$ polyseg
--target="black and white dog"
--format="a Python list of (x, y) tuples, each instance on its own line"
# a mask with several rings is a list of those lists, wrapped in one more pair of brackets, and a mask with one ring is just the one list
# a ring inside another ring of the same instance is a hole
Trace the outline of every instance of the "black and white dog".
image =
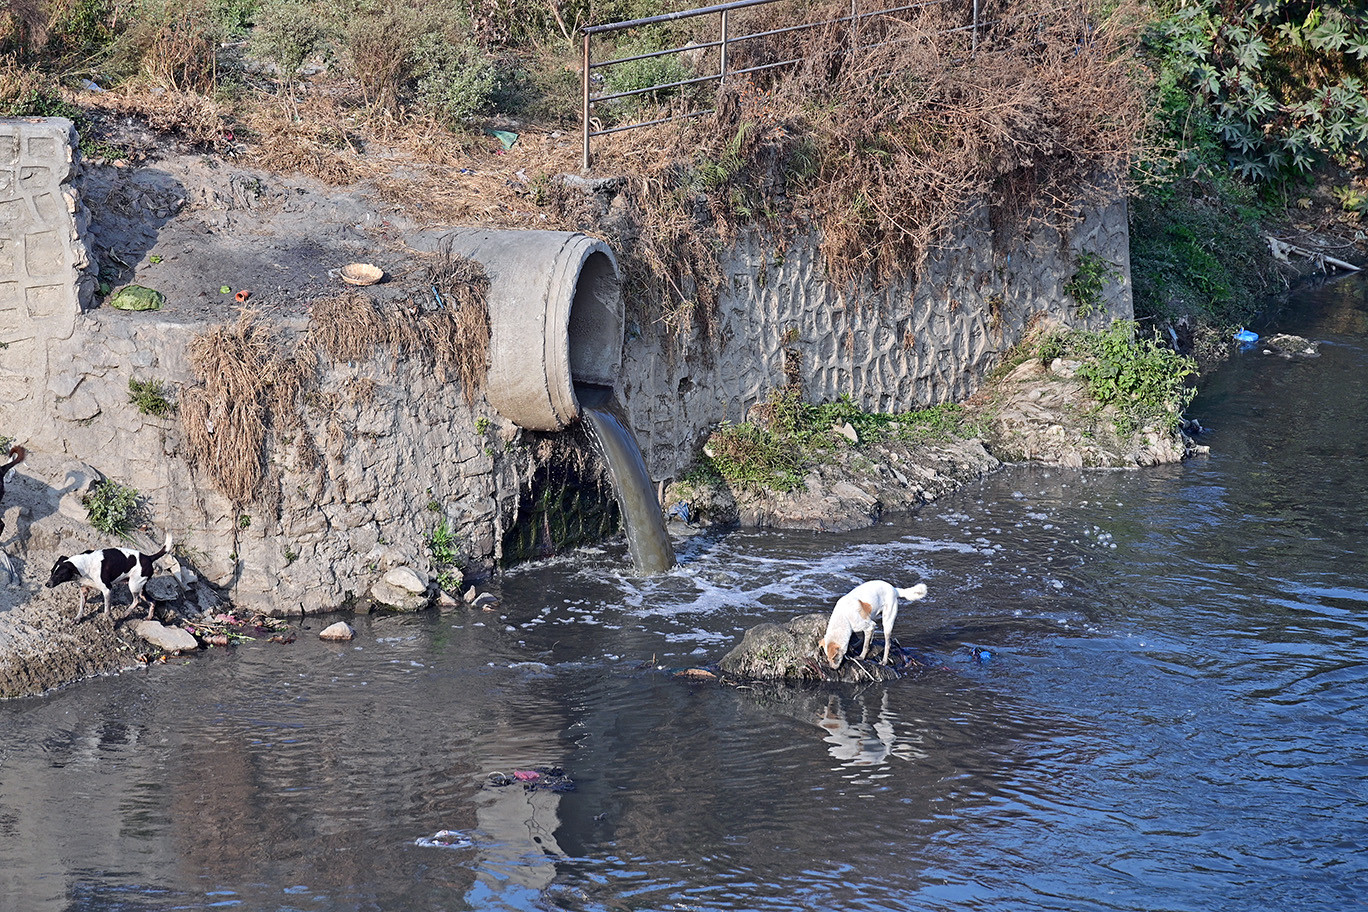
[[(126, 578), (133, 598), (132, 606), (137, 607), (146, 584), (153, 574), (155, 561), (167, 554), (172, 545), (172, 535), (168, 533), (161, 551), (151, 554), (143, 554), (134, 549), (114, 548), (87, 551), (72, 556), (59, 558), (53, 566), (46, 588), (51, 588), (68, 581), (80, 580), (81, 598), (76, 620), (83, 619), (87, 600), (87, 589), (95, 589), (103, 594), (105, 616), (110, 615), (113, 586)], [(155, 605), (149, 597), (148, 620), (154, 617)]]
[[(4, 488), (4, 478), (13, 467), (25, 459), (26, 451), (23, 446), (11, 446), (9, 454), (10, 458), (9, 462), (0, 467), (0, 502), (3, 502)], [(2, 505), (0, 505), (0, 536), (3, 536), (5, 526)]]

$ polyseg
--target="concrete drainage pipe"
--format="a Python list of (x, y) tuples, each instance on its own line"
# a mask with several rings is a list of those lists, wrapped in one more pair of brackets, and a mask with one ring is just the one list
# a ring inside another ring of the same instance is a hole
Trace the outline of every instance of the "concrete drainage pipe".
[(545, 431), (561, 430), (580, 416), (576, 384), (610, 388), (616, 383), (621, 365), (624, 334), (623, 309), (616, 258), (606, 243), (577, 232), (462, 229), (441, 235), (440, 245), (482, 264), (490, 279), (488, 298), (491, 333), (486, 397), (499, 414), (526, 429)]

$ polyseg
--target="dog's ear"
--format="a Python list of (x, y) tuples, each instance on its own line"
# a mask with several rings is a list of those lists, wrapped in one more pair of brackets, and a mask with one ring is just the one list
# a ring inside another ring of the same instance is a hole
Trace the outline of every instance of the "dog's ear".
[(823, 645), (828, 663), (833, 669), (839, 667), (843, 658), (843, 652), (835, 642), (823, 640)]

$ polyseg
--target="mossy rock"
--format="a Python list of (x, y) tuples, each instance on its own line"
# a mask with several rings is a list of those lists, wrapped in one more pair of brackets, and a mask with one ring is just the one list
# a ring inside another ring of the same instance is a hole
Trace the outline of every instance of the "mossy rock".
[(116, 309), (131, 311), (150, 311), (160, 309), (165, 301), (165, 296), (160, 292), (144, 286), (136, 285), (128, 285), (113, 294), (109, 300), (109, 305)]

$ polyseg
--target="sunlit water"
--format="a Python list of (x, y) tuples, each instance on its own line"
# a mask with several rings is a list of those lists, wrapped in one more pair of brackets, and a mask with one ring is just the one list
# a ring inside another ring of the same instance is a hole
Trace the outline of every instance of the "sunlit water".
[[(47, 697), (0, 704), (0, 910), (387, 910), (484, 909), (1349, 910), (1368, 903), (1368, 663), (1368, 489), (1368, 285), (1346, 282), (1308, 295), (1301, 332), (1326, 341), (1321, 358), (1299, 362), (1246, 353), (1212, 378), (1195, 407), (1214, 455), (1178, 466), (1133, 472), (1079, 472), (1027, 467), (1005, 471), (917, 514), (853, 536), (736, 533), (679, 542), (680, 567), (645, 583), (631, 579), (622, 548), (584, 553), (509, 575), (500, 611), (354, 619), (359, 639), (341, 646), (317, 641), (318, 618), (294, 645), (249, 645), (72, 687)], [(822, 609), (858, 579), (928, 582), (932, 595), (899, 615), (895, 634), (925, 657), (928, 667), (893, 685), (799, 689), (688, 684), (670, 671), (717, 660), (747, 626)], [(558, 765), (578, 783), (570, 794), (488, 785), (488, 774)], [(441, 830), (457, 831), (456, 849), (415, 844)]]

